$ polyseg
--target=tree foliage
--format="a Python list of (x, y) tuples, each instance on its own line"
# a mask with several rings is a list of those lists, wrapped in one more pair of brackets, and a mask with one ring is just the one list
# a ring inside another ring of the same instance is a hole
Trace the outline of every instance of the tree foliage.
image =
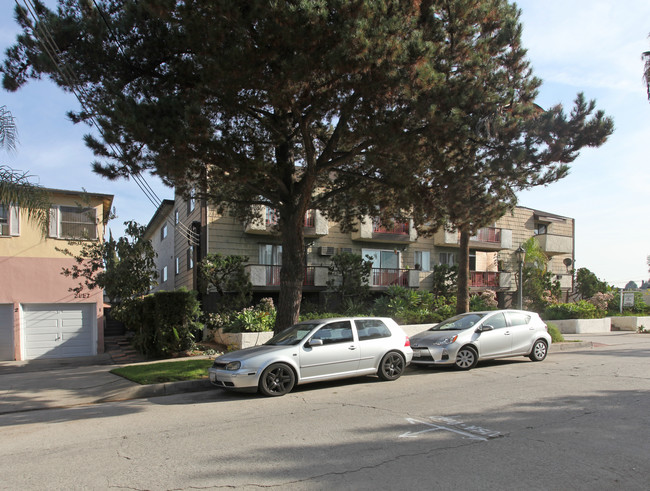
[(221, 310), (236, 310), (244, 308), (250, 303), (252, 296), (252, 286), (249, 275), (245, 270), (245, 265), (249, 258), (245, 256), (213, 254), (208, 254), (199, 262), (199, 277), (204, 291), (209, 292), (211, 286), (215, 290), (221, 302)]
[(588, 299), (592, 297), (597, 293), (606, 293), (609, 289), (607, 283), (597, 278), (597, 276), (587, 268), (579, 268), (576, 273), (576, 291), (580, 294), (583, 299)]
[(69, 289), (79, 294), (85, 288), (91, 290), (95, 288), (101, 288), (112, 303), (118, 304), (126, 300), (147, 294), (154, 285), (158, 275), (154, 261), (156, 254), (150, 241), (144, 238), (145, 227), (128, 220), (125, 224), (125, 235), (116, 240), (111, 235), (108, 240), (91, 242), (85, 241), (70, 241), (71, 245), (81, 246), (79, 253), (73, 253), (69, 248), (57, 249), (66, 255), (75, 258), (75, 264), (70, 268), (63, 268), (62, 275), (80, 280), (78, 286)]
[(372, 258), (369, 256), (363, 257), (359, 255), (348, 252), (342, 252), (332, 256), (332, 260), (328, 270), (330, 278), (327, 283), (328, 287), (338, 294), (340, 302), (353, 301), (357, 304), (366, 300), (369, 294), (369, 281), (372, 269)]
[(429, 228), (419, 227), (422, 233), (434, 231), (445, 222), (460, 231), (457, 312), (466, 312), (469, 307), (469, 237), (480, 228), (490, 225), (516, 205), (516, 191), (554, 182), (567, 174), (569, 165), (584, 146), (600, 146), (613, 130), (613, 122), (600, 111), (596, 111), (594, 101), (587, 101), (581, 93), (577, 96), (571, 113), (567, 116), (560, 104), (545, 110), (534, 103), (541, 80), (534, 77), (521, 42), (521, 26), (517, 7), (506, 2), (473, 2), (471, 7), (465, 2), (445, 2), (440, 8), (440, 14), (444, 20), (445, 59), (448, 63), (438, 68), (446, 83), (445, 93), (426, 104), (429, 111), (428, 125), (424, 131), (426, 163), (420, 177), (423, 198), (416, 210), (424, 216), (434, 208), (437, 219), (416, 219), (417, 223), (429, 223)]
[[(21, 7), (16, 8), (23, 32), (5, 58), (3, 86), (14, 91), (29, 79), (49, 75), (62, 89), (80, 92), (85, 105), (70, 114), (73, 122), (95, 120), (102, 134), (85, 138), (99, 159), (93, 169), (111, 179), (149, 170), (185, 193), (196, 186), (198, 195), (242, 218), (257, 216), (262, 205), (276, 210), (283, 253), (277, 329), (298, 321), (305, 262), (303, 220), (307, 210), (318, 209), (348, 230), (365, 214), (388, 220), (412, 216), (417, 224), (440, 225), (445, 219), (464, 232), (474, 230), (512, 205), (515, 189), (550, 182), (566, 172), (566, 166), (581, 147), (601, 141), (607, 125), (601, 113), (589, 118), (595, 106), (580, 99), (569, 119), (557, 108), (540, 112), (533, 102), (539, 81), (531, 75), (521, 41), (517, 7), (503, 0), (401, 2), (397, 0), (331, 0), (324, 2), (250, 0), (246, 2), (218, 1), (101, 0), (91, 3), (60, 0), (57, 11), (49, 11), (41, 1), (34, 0), (40, 26), (51, 34), (63, 64), (77, 76), (73, 79), (61, 74), (32, 33), (34, 22)], [(459, 277), (467, 279), (466, 259)], [(421, 192), (414, 192), (415, 181), (422, 181)]]
[[(39, 225), (44, 235), (47, 231), (50, 204), (48, 195), (43, 188), (30, 182), (28, 173), (16, 170), (4, 165), (0, 165), (0, 205), (13, 205), (25, 209), (30, 220)], [(5, 106), (0, 106), (0, 148), (4, 148), (10, 151), (15, 150), (17, 142), (17, 130), (13, 116)]]

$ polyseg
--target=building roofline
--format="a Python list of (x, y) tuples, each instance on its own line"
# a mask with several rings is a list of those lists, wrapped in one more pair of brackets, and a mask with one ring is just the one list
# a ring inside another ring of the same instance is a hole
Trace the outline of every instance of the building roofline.
[(174, 208), (175, 201), (170, 199), (164, 199), (161, 203), (148, 223), (145, 228), (144, 236), (147, 237), (151, 234), (152, 230), (156, 227), (163, 221), (167, 218), (167, 214)]

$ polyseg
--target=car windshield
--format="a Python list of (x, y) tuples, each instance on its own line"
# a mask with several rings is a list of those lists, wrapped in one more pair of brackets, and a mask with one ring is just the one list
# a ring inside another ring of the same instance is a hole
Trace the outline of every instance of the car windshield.
[(267, 345), (296, 345), (309, 334), (312, 330), (320, 325), (320, 323), (301, 323), (290, 327), (276, 335), (264, 344)]
[(429, 329), (429, 331), (439, 331), (462, 330), (470, 328), (477, 324), (477, 323), (488, 314), (482, 313), (470, 313), (468, 314), (461, 314), (448, 319), (437, 325)]

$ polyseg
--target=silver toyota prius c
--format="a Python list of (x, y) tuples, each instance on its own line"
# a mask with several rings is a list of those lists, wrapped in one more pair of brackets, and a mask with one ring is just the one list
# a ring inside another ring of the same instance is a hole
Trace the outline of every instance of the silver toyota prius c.
[(552, 339), (547, 330), (547, 326), (537, 313), (519, 310), (497, 310), (499, 311), (471, 312), (457, 315), (442, 322), (427, 330), (410, 337), (413, 351), (412, 365), (454, 365), (460, 369), (467, 370), (473, 368), (481, 360), (518, 356), (526, 356), (535, 361), (545, 360)]
[(369, 318), (352, 317), (306, 321), (295, 325), (277, 334), (265, 344), (228, 353), (216, 358), (208, 373), (212, 384), (225, 389), (240, 389), (257, 390), (266, 396), (280, 396), (289, 392), (298, 384), (367, 375), (377, 375), (380, 379), (389, 381), (398, 379), (412, 359), (409, 337), (391, 318)]

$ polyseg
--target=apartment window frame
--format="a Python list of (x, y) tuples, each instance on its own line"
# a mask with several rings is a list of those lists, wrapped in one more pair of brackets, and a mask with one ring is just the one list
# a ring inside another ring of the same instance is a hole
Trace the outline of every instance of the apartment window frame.
[(431, 269), (431, 252), (426, 250), (422, 250), (418, 251), (414, 251), (414, 264), (420, 264), (420, 270), (424, 272), (429, 272)]
[[(99, 239), (97, 209), (93, 207), (85, 207), (66, 205), (58, 205), (50, 208), (49, 237), (70, 240), (88, 240), (95, 241)], [(78, 228), (84, 231), (92, 231), (92, 233), (80, 233), (70, 232), (69, 229), (73, 229)], [(84, 220), (74, 220), (74, 216), (87, 219)]]
[(457, 260), (457, 256), (456, 253), (452, 252), (440, 252), (438, 258), (438, 264), (440, 265), (453, 266), (458, 264)]
[(194, 267), (194, 246), (190, 245), (187, 250), (187, 267), (188, 271), (193, 269)]
[(161, 228), (160, 231), (160, 239), (161, 241), (165, 239), (168, 235), (168, 227), (167, 223), (164, 223)]
[(168, 279), (168, 266), (165, 265), (162, 269), (161, 272), (161, 283), (165, 283)]
[(181, 274), (180, 273), (180, 257), (176, 256), (175, 259), (175, 275)]
[(10, 204), (8, 205), (0, 204), (0, 237), (5, 237), (20, 236), (20, 209), (17, 207)]

